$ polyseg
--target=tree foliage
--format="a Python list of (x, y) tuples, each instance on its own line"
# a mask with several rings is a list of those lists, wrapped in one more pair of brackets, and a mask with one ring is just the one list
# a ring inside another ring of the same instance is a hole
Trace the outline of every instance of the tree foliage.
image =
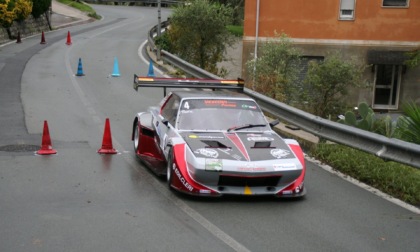
[(0, 24), (5, 28), (9, 28), (12, 24), (16, 17), (16, 13), (14, 11), (15, 6), (15, 2), (11, 0), (0, 0)]
[(299, 85), (296, 86), (299, 72), (300, 74), (300, 61), (301, 53), (298, 49), (294, 48), (290, 40), (286, 34), (276, 34), (274, 39), (263, 44), (260, 49), (260, 53), (257, 58), (249, 61), (246, 64), (249, 80), (254, 90), (261, 93), (283, 102), (290, 104), (296, 101), (296, 95), (299, 89)]
[(51, 0), (33, 0), (32, 16), (35, 18), (38, 18), (43, 14), (48, 11), (50, 6), (51, 6)]
[(406, 53), (406, 54), (409, 58), (405, 63), (411, 68), (413, 68), (420, 65), (420, 48), (415, 50)]
[(235, 25), (241, 25), (243, 24), (244, 16), (244, 4), (245, 0), (209, 0), (214, 3), (219, 3), (232, 8), (233, 10), (233, 17), (232, 24)]
[(305, 81), (305, 92), (303, 92), (304, 98), (307, 102), (307, 110), (320, 117), (327, 118), (332, 115), (338, 115), (346, 107), (345, 98), (351, 88), (359, 87), (368, 87), (367, 83), (363, 80), (363, 76), (366, 66), (358, 63), (355, 59), (346, 60), (337, 52), (328, 54), (323, 62), (310, 62), (307, 75)]
[(231, 23), (232, 17), (232, 8), (216, 3), (211, 3), (207, 0), (197, 0), (188, 5), (178, 6), (173, 12), (171, 19), (171, 27), (168, 32), (170, 39), (172, 52), (176, 54), (183, 59), (199, 67), (215, 74), (218, 73), (217, 63), (222, 61), (227, 45), (233, 45), (233, 38), (228, 31), (226, 26)]
[(10, 28), (14, 21), (22, 21), (26, 19), (28, 17), (32, 10), (32, 1), (30, 0), (0, 0), (0, 24), (5, 28)]
[(31, 14), (33, 5), (32, 0), (15, 0), (15, 7), (14, 11), (16, 15), (16, 21), (20, 22), (23, 21)]

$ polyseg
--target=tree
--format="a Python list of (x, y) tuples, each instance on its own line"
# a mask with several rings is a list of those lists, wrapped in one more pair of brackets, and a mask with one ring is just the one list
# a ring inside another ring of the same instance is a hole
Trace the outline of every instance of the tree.
[(11, 0), (0, 0), (0, 24), (5, 28), (10, 28), (12, 24), (16, 17), (16, 13), (14, 11), (15, 6), (15, 2)]
[(300, 72), (300, 61), (301, 53), (298, 49), (294, 48), (290, 40), (285, 33), (280, 35), (276, 33), (274, 40), (264, 43), (260, 49), (260, 53), (256, 59), (251, 60), (246, 63), (247, 72), (253, 89), (256, 91), (264, 94), (278, 100), (292, 105), (296, 100), (296, 96), (300, 88), (297, 84), (298, 75)]
[(211, 2), (216, 2), (222, 4), (226, 6), (230, 6), (233, 10), (233, 20), (232, 24), (237, 25), (242, 25), (242, 24), (244, 17), (244, 0), (211, 0)]
[(50, 29), (52, 29), (50, 18), (48, 12), (51, 5), (51, 0), (37, 0), (33, 2), (32, 15), (35, 19), (39, 18), (40, 16), (44, 14), (47, 21)]
[(406, 64), (411, 68), (413, 68), (420, 65), (420, 49), (418, 49), (411, 51), (406, 53), (406, 55), (410, 58), (404, 63)]
[(232, 8), (216, 3), (211, 4), (208, 0), (197, 0), (188, 5), (178, 6), (173, 12), (171, 19), (171, 26), (168, 32), (171, 42), (172, 52), (176, 54), (181, 58), (193, 64), (214, 74), (218, 74), (217, 62), (223, 61), (223, 56), (227, 47), (233, 44), (233, 38), (228, 31), (226, 26), (231, 23), (232, 17)]
[(20, 21), (18, 22), (25, 20), (32, 10), (32, 4), (31, 0), (0, 0), (0, 23), (2, 27), (6, 28), (8, 35), (10, 39), (13, 39), (11, 33), (10, 28), (14, 21)]
[(20, 22), (23, 21), (31, 14), (33, 5), (32, 0), (15, 0), (15, 6), (14, 11), (16, 15), (16, 21)]
[(35, 18), (39, 18), (40, 16), (48, 11), (50, 6), (51, 6), (51, 0), (35, 0), (33, 1), (32, 16)]
[(310, 112), (326, 119), (332, 115), (337, 115), (346, 108), (345, 98), (351, 88), (355, 88), (368, 87), (367, 82), (363, 80), (363, 74), (367, 66), (359, 64), (356, 59), (344, 60), (342, 56), (337, 52), (328, 54), (324, 61), (318, 63), (314, 61), (310, 62), (307, 75), (305, 79), (305, 90), (302, 94), (307, 102), (306, 109)]

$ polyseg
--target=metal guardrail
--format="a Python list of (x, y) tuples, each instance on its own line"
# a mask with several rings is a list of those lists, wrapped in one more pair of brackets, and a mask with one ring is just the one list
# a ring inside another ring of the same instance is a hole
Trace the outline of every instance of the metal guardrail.
[[(245, 87), (244, 93), (256, 100), (264, 112), (266, 112), (284, 121), (297, 126), (306, 131), (322, 138), (328, 140), (355, 148), (375, 155), (389, 161), (394, 161), (415, 167), (420, 169), (420, 145), (415, 144), (384, 136), (328, 120), (305, 112), (246, 88)], [(161, 50), (162, 60), (184, 71), (190, 75), (197, 78), (216, 79), (223, 79), (217, 76), (195, 66), (166, 51)], [(149, 31), (149, 46), (158, 50), (154, 44), (153, 37), (151, 34), (152, 30), (156, 31), (157, 25)], [(165, 23), (165, 28), (168, 24), (169, 23)]]

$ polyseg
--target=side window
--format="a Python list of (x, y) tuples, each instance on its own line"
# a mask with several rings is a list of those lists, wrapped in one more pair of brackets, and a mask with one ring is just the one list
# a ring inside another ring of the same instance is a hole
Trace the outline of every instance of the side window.
[(176, 117), (178, 110), (180, 102), (180, 100), (178, 96), (172, 95), (172, 96), (168, 98), (167, 102), (163, 105), (161, 112), (161, 114), (164, 118), (168, 120), (170, 124), (174, 126), (175, 124)]
[(355, 0), (342, 0), (340, 1), (339, 20), (354, 20), (355, 14), (354, 16), (355, 10)]
[(383, 5), (381, 6), (386, 7), (408, 7), (409, 5), (409, 0), (383, 0)]

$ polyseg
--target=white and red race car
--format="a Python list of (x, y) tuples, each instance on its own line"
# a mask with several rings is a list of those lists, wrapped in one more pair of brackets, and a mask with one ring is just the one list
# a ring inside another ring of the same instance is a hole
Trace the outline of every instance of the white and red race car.
[[(188, 194), (206, 196), (237, 195), (271, 195), (279, 197), (303, 197), (306, 192), (304, 182), (306, 167), (303, 153), (297, 141), (280, 137), (272, 128), (278, 121), (269, 123), (260, 108), (254, 100), (240, 92), (243, 88), (243, 80), (211, 80), (139, 77), (135, 75), (134, 87), (137, 91), (139, 87), (165, 87), (165, 96), (158, 106), (151, 107), (145, 112), (140, 112), (134, 117), (132, 135), (135, 153), (156, 175), (166, 175), (169, 188)], [(166, 88), (175, 89), (166, 95)]]

